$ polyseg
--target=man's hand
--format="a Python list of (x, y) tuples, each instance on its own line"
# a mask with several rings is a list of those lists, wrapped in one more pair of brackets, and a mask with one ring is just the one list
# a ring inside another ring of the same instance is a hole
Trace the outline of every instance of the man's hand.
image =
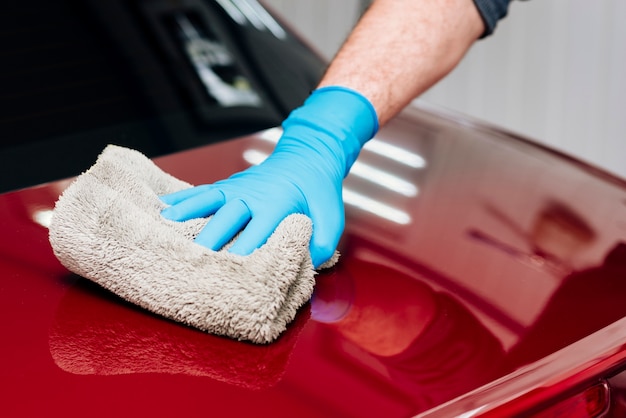
[(219, 250), (238, 233), (243, 231), (229, 250), (234, 254), (247, 255), (264, 243), (284, 218), (292, 213), (301, 213), (309, 216), (313, 223), (313, 233), (310, 245), (312, 262), (316, 269), (333, 255), (344, 228), (344, 210), (342, 198), (342, 182), (365, 142), (373, 137), (378, 127), (376, 114), (370, 102), (355, 91), (339, 87), (327, 87), (314, 91), (302, 107), (295, 110), (283, 123), (284, 132), (273, 153), (262, 163), (213, 184), (200, 186), (163, 196), (162, 200), (170, 206), (161, 213), (167, 219), (181, 221), (199, 217), (214, 216), (196, 238), (196, 242), (213, 250)]

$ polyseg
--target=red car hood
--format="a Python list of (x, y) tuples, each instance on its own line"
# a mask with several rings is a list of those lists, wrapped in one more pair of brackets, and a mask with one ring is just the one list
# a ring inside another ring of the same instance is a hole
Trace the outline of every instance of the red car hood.
[[(537, 365), (546, 356), (620, 320), (626, 315), (626, 253), (623, 241), (626, 234), (626, 183), (593, 168), (505, 132), (464, 119), (412, 108), (388, 125), (365, 149), (345, 184), (347, 227), (340, 246), (341, 258), (336, 268), (318, 273), (315, 295), (276, 343), (259, 346), (209, 335), (163, 319), (128, 304), (62, 267), (51, 252), (46, 229), (55, 201), (70, 179), (0, 195), (0, 309), (2, 313), (0, 356), (3, 386), (0, 416), (66, 415), (73, 416), (155, 415), (160, 416), (408, 416), (427, 411), (503, 377), (516, 377), (516, 368)], [(278, 131), (270, 131), (157, 159), (157, 164), (175, 176), (196, 184), (218, 180), (257, 162), (270, 152)], [(624, 322), (611, 328), (617, 342), (626, 338)], [(573, 363), (598, 355), (589, 349), (576, 352)], [(537, 383), (519, 380), (518, 392)]]

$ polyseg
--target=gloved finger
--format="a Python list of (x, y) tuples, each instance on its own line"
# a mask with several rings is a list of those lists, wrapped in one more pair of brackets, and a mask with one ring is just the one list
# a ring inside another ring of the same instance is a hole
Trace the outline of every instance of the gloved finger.
[(248, 224), (229, 249), (229, 252), (240, 255), (248, 255), (264, 244), (283, 218), (281, 217), (273, 217), (275, 218), (257, 216), (252, 218)]
[(160, 196), (161, 201), (165, 203), (170, 205), (174, 205), (198, 194), (206, 192), (210, 188), (213, 186), (209, 185), (202, 185), (200, 186), (187, 188), (176, 192)]
[(311, 238), (310, 247), (311, 257), (314, 267), (317, 268), (333, 256), (344, 228), (345, 222), (343, 207), (341, 209), (336, 211), (318, 209), (320, 210), (311, 209), (311, 218), (313, 222), (313, 233)]
[(213, 214), (221, 208), (225, 202), (225, 196), (219, 189), (213, 188), (200, 193), (192, 194), (186, 200), (181, 200), (177, 203), (162, 210), (161, 215), (167, 219), (175, 221), (183, 221), (195, 218), (205, 217)]
[(236, 199), (230, 201), (219, 209), (195, 239), (195, 242), (208, 248), (217, 251), (233, 238), (251, 219), (251, 213), (247, 205), (240, 199)]

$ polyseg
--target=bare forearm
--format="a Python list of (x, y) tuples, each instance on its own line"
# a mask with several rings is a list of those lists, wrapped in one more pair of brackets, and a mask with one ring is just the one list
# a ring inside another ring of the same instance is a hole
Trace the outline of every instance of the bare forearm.
[(369, 99), (376, 109), (380, 124), (383, 125), (411, 101), (429, 88), (451, 71), (458, 63), (473, 43), (484, 32), (484, 24), (472, 0), (376, 0), (359, 23), (330, 65), (319, 86), (338, 85), (354, 89)]

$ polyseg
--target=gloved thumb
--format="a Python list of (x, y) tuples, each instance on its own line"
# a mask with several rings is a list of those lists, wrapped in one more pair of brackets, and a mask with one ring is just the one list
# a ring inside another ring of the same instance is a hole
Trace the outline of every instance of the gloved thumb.
[(312, 208), (310, 213), (313, 224), (313, 231), (310, 244), (311, 259), (315, 269), (319, 268), (322, 264), (330, 259), (334, 254), (345, 226), (345, 217), (343, 207), (336, 210), (323, 210), (323, 208)]

